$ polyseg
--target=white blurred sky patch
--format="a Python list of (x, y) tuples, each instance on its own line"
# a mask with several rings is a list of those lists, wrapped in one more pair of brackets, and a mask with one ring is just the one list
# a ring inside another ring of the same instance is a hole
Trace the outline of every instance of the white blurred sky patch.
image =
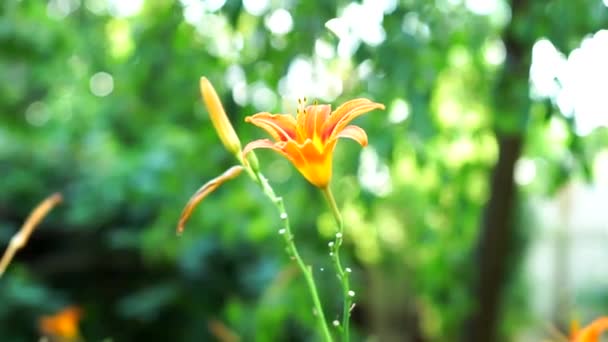
[(342, 9), (339, 16), (326, 22), (325, 26), (339, 38), (338, 49), (338, 55), (343, 58), (350, 58), (356, 51), (362, 42), (371, 46), (376, 46), (382, 43), (386, 38), (386, 33), (382, 25), (384, 15), (394, 11), (397, 4), (396, 0), (364, 0), (363, 3), (359, 3), (351, 2)]
[(143, 6), (144, 0), (107, 0), (107, 7), (111, 15), (117, 17), (128, 17), (133, 16), (139, 14)]
[(574, 116), (577, 134), (584, 136), (592, 132), (597, 127), (608, 127), (608, 30), (601, 30), (584, 38), (579, 47), (573, 50), (567, 57), (562, 53), (547, 39), (539, 39), (532, 48), (532, 64), (530, 72), (531, 92), (531, 97), (537, 99), (550, 98), (565, 116)]

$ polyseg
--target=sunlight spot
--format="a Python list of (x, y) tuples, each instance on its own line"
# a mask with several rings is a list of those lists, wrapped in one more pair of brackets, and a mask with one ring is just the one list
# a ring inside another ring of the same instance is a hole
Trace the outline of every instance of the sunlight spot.
[(237, 64), (232, 64), (234, 65), (230, 65), (227, 69), (224, 77), (225, 81), (228, 86), (233, 87), (240, 83), (245, 81), (246, 79), (245, 71), (244, 70), (241, 66)]
[(568, 58), (564, 74), (559, 80), (563, 85), (559, 97), (564, 97), (570, 100), (563, 101), (573, 105), (576, 127), (576, 133), (580, 135), (586, 135), (592, 132), (595, 128), (603, 126), (608, 128), (608, 99), (606, 91), (608, 87), (608, 66), (606, 62), (608, 58), (608, 30), (600, 30), (595, 35), (584, 38), (580, 46), (571, 52)]
[(461, 45), (455, 45), (448, 51), (448, 57), (449, 63), (453, 66), (457, 68), (461, 68), (471, 64), (472, 60), (471, 52), (465, 47)]
[(608, 149), (604, 149), (596, 155), (593, 164), (593, 170), (594, 178), (598, 185), (608, 185)]
[(394, 10), (394, 6), (392, 1), (365, 1), (361, 4), (352, 2), (342, 9), (341, 13), (338, 17), (328, 20), (325, 24), (326, 28), (333, 33), (339, 38), (338, 49), (338, 55), (342, 58), (350, 58), (356, 51), (362, 41), (371, 46), (376, 46), (382, 43), (386, 38), (386, 33), (383, 28), (382, 23), (385, 12)]
[(382, 197), (388, 195), (392, 191), (392, 187), (389, 170), (388, 166), (380, 161), (380, 159), (377, 153), (373, 147), (369, 146), (362, 150), (360, 156), (360, 160), (358, 174), (358, 178), (363, 188), (377, 196)]
[(245, 81), (241, 81), (239, 82), (233, 86), (232, 91), (232, 95), (233, 99), (238, 105), (243, 106), (247, 105), (248, 101), (248, 89), (247, 84)]
[(110, 19), (106, 26), (106, 34), (108, 37), (110, 53), (113, 57), (118, 59), (130, 56), (134, 49), (135, 45), (131, 36), (131, 30), (128, 21), (124, 19)]
[(578, 48), (574, 49), (569, 55), (567, 59), (546, 39), (542, 39), (535, 44), (532, 52), (533, 58), (530, 76), (533, 91), (531, 96), (537, 99), (550, 98), (558, 107), (563, 114), (568, 117), (574, 116), (576, 133), (583, 136), (588, 134), (598, 127), (608, 127), (608, 98), (605, 93), (608, 88), (608, 45), (608, 30), (601, 30), (592, 35), (585, 37)]
[(404, 33), (415, 37), (423, 41), (427, 41), (430, 36), (430, 29), (428, 25), (420, 19), (418, 12), (408, 12), (403, 18), (401, 29)]
[(371, 46), (377, 46), (385, 40), (386, 34), (382, 26), (383, 14), (382, 8), (377, 7), (375, 2), (365, 1), (363, 4), (351, 3), (347, 5), (342, 14), (350, 29), (353, 34), (367, 44)]
[(314, 63), (310, 58), (303, 56), (298, 56), (291, 61), (287, 74), (279, 81), (279, 93), (284, 97), (294, 99), (304, 96), (314, 99), (319, 99), (328, 102), (334, 101), (343, 91), (343, 83), (340, 70), (330, 70), (327, 64), (319, 59), (314, 59)]
[(552, 116), (549, 121), (548, 130), (547, 134), (553, 144), (560, 146), (564, 146), (567, 144), (570, 137), (570, 130), (567, 123), (562, 117), (556, 116)]
[(191, 25), (195, 25), (201, 22), (204, 16), (205, 12), (204, 7), (202, 1), (198, 0), (191, 0), (189, 1), (182, 1), (184, 6), (183, 11), (184, 20)]
[(91, 12), (97, 15), (101, 15), (105, 13), (107, 9), (107, 4), (105, 0), (85, 0), (85, 7)]
[[(387, 247), (390, 247), (395, 250), (402, 250), (404, 241), (406, 240), (403, 224), (400, 219), (395, 216), (395, 211), (384, 208), (378, 208), (377, 212), (375, 215), (374, 226), (378, 227), (377, 230), (378, 237), (382, 240)], [(404, 212), (399, 212), (399, 215), (404, 215)]]
[(466, 163), (472, 160), (476, 157), (476, 145), (470, 138), (465, 136), (461, 136), (448, 144), (444, 152), (445, 153), (444, 160), (447, 166), (456, 169), (463, 167)]
[(469, 11), (475, 14), (480, 15), (488, 15), (493, 13), (498, 10), (499, 5), (497, 0), (466, 0), (465, 5)]
[(334, 57), (335, 55), (335, 50), (333, 46), (333, 45), (322, 39), (317, 39), (315, 42), (315, 54), (320, 57), (326, 59), (330, 59)]
[(558, 74), (563, 68), (566, 62), (565, 58), (548, 39), (541, 39), (534, 44), (532, 50), (532, 62), (530, 70), (531, 94), (532, 98), (539, 98), (556, 96), (559, 90), (559, 85), (557, 81)]
[(291, 62), (288, 69), (286, 82), (283, 96), (288, 94), (296, 97), (301, 96), (310, 95), (313, 91), (313, 66), (309, 59), (302, 57), (296, 57)]
[(205, 0), (204, 3), (204, 4), (206, 8), (209, 12), (214, 12), (220, 10), (225, 4), (226, 0)]
[(293, 26), (293, 20), (291, 14), (286, 10), (281, 8), (276, 10), (266, 17), (265, 22), (265, 26), (273, 33), (279, 35), (284, 35), (288, 33), (292, 30)]
[(242, 2), (244, 7), (247, 12), (255, 16), (260, 16), (262, 15), (269, 9), (270, 5), (270, 1), (268, 0), (243, 0)]
[(40, 101), (36, 101), (29, 105), (25, 112), (25, 116), (26, 120), (30, 125), (39, 127), (47, 123), (50, 118), (50, 113), (45, 103)]
[(275, 93), (265, 85), (262, 83), (258, 83), (253, 85), (252, 96), (252, 103), (255, 108), (260, 111), (266, 110), (270, 110), (276, 107), (277, 103), (277, 99)]
[(537, 172), (536, 164), (535, 164), (534, 160), (525, 157), (521, 157), (516, 163), (515, 168), (514, 179), (517, 184), (521, 186), (525, 186), (531, 184), (534, 180), (536, 176)]
[(347, 25), (346, 21), (340, 18), (334, 18), (332, 19), (331, 19), (325, 23), (325, 27), (333, 33), (340, 39), (342, 39), (349, 35), (349, 29)]
[(486, 43), (483, 48), (483, 55), (485, 60), (488, 65), (498, 66), (503, 64), (505, 60), (506, 56), (506, 51), (503, 41), (498, 39)]
[(89, 83), (91, 92), (96, 96), (104, 97), (112, 93), (114, 86), (113, 76), (106, 72), (98, 72), (91, 77)]
[(361, 42), (356, 36), (349, 35), (339, 40), (337, 48), (337, 53), (339, 57), (344, 59), (348, 59), (353, 56), (359, 47)]
[(57, 19), (62, 19), (66, 17), (80, 7), (80, 0), (50, 0), (47, 4), (47, 15), (52, 18)]
[(360, 63), (357, 68), (357, 73), (360, 80), (366, 79), (370, 76), (374, 69), (374, 67), (373, 62), (369, 59), (367, 59)]
[(121, 17), (128, 17), (136, 15), (140, 12), (143, 6), (143, 0), (127, 0), (129, 1), (121, 0), (108, 0), (108, 7), (109, 11), (112, 16)]
[(382, 14), (390, 14), (396, 10), (397, 6), (397, 0), (364, 0), (363, 2), (364, 6), (368, 7), (373, 7), (375, 11), (380, 11), (384, 13)]
[(410, 107), (408, 103), (404, 99), (398, 98), (392, 101), (389, 117), (389, 121), (392, 123), (399, 123), (405, 121), (409, 117), (410, 113)]

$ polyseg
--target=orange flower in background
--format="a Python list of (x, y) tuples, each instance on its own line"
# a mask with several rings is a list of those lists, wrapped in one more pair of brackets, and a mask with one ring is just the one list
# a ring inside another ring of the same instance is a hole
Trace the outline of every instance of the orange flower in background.
[(573, 325), (570, 338), (570, 341), (575, 342), (599, 342), (601, 334), (608, 329), (608, 317), (604, 316), (597, 319), (582, 329), (580, 331), (576, 325), (576, 324)]
[(368, 144), (367, 136), (364, 130), (356, 125), (348, 125), (352, 120), (359, 116), (375, 109), (384, 109), (384, 105), (362, 98), (352, 100), (344, 103), (331, 113), (331, 105), (311, 105), (304, 107), (303, 101), (300, 101), (296, 117), (288, 114), (274, 114), (263, 112), (247, 117), (245, 121), (253, 124), (267, 131), (275, 141), (267, 139), (256, 140), (246, 145), (243, 151), (244, 155), (257, 148), (268, 148), (276, 151), (288, 159), (311, 184), (323, 189), (329, 185), (332, 173), (332, 156), (338, 138), (349, 138), (354, 140), (364, 147)]
[(70, 306), (50, 316), (42, 316), (39, 320), (39, 327), (40, 331), (44, 336), (56, 338), (63, 341), (75, 341), (79, 340), (80, 336), (78, 325), (82, 315), (82, 310), (75, 306)]

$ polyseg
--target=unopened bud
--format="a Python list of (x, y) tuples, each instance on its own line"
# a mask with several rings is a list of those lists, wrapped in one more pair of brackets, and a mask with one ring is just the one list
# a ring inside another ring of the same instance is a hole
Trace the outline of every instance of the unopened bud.
[(228, 151), (236, 155), (241, 154), (241, 143), (234, 129), (227, 116), (217, 93), (212, 85), (206, 77), (201, 77), (200, 82), (200, 88), (203, 99), (214, 127), (221, 141)]

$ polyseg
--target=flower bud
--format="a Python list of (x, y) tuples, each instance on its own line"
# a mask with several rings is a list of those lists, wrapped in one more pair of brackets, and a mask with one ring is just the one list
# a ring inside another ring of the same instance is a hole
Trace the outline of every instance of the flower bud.
[(221, 141), (228, 151), (236, 155), (241, 153), (241, 143), (225, 112), (218, 95), (212, 85), (206, 77), (201, 77), (200, 82), (200, 88), (203, 99), (210, 116), (213, 125)]

